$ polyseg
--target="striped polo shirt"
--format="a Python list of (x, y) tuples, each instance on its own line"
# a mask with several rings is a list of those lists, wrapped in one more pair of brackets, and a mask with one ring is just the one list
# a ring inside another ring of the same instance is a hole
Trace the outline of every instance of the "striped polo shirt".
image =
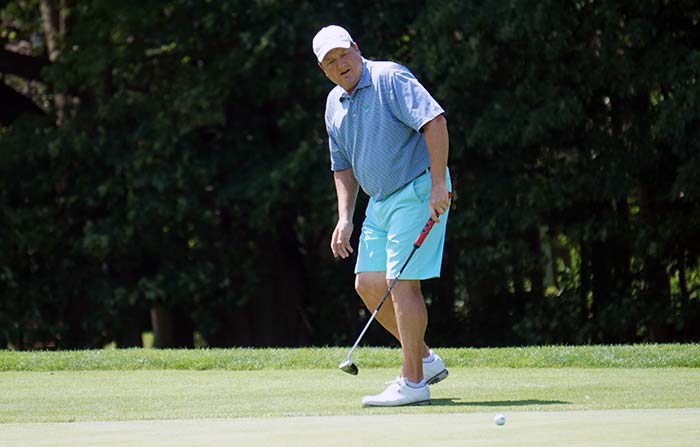
[(359, 185), (368, 195), (378, 200), (386, 198), (429, 168), (429, 158), (424, 137), (420, 130), (422, 126), (445, 112), (407, 68), (392, 62), (363, 60), (363, 69), (361, 78), (350, 96), (340, 86), (336, 86), (328, 95), (326, 104), (325, 121), (329, 139), (331, 168), (334, 172), (352, 168)]

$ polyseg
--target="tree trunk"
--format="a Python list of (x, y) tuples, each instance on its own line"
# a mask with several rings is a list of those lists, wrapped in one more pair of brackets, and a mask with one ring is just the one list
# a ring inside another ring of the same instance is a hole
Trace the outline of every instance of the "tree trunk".
[(151, 308), (151, 320), (154, 338), (153, 345), (154, 348), (192, 348), (194, 345), (194, 326), (190, 317), (187, 311), (178, 307), (172, 308), (167, 308), (161, 305), (157, 305)]
[(142, 334), (147, 330), (150, 323), (150, 316), (146, 309), (139, 306), (127, 307), (120, 313), (122, 326), (117, 339), (117, 345), (121, 348), (142, 347), (143, 343)]
[(153, 348), (167, 348), (173, 346), (173, 323), (171, 314), (169, 310), (161, 305), (156, 305), (150, 309), (153, 337)]
[(580, 328), (579, 336), (581, 340), (588, 343), (592, 343), (592, 334), (590, 326), (591, 311), (589, 303), (589, 294), (592, 290), (591, 279), (591, 271), (590, 267), (591, 259), (589, 243), (582, 235), (580, 242), (581, 267), (580, 276), (580, 282), (581, 284), (579, 293), (580, 323)]
[(433, 343), (437, 345), (442, 345), (449, 344), (453, 339), (453, 334), (457, 330), (455, 314), (455, 263), (457, 248), (451, 244), (446, 244), (443, 260), (442, 267), (441, 277), (428, 285), (426, 289), (431, 292), (431, 304), (429, 310), (429, 321), (427, 338), (429, 343)]
[[(47, 47), (49, 60), (51, 63), (56, 62), (61, 53), (60, 42), (66, 32), (68, 10), (65, 1), (49, 0), (40, 0), (41, 21)], [(56, 114), (56, 122), (59, 127), (65, 121), (66, 106), (67, 102), (64, 92), (58, 92), (54, 91), (54, 103)]]
[(671, 155), (667, 153), (662, 153), (657, 161), (648, 167), (639, 189), (640, 219), (650, 236), (640, 248), (643, 265), (642, 275), (645, 286), (640, 295), (644, 312), (642, 324), (648, 326), (648, 342), (661, 342), (670, 341), (673, 337), (673, 331), (672, 324), (666, 319), (672, 310), (670, 280), (667, 270), (668, 261), (671, 257), (670, 240), (666, 238), (660, 229), (667, 224), (667, 217), (670, 211), (670, 207), (666, 197), (670, 196), (673, 180), (677, 167)]
[(265, 266), (264, 283), (260, 289), (265, 295), (253, 300), (250, 304), (254, 310), (255, 332), (256, 344), (264, 346), (296, 346), (308, 344), (309, 340), (309, 330), (304, 326), (301, 316), (304, 304), (305, 287), (303, 280), (305, 275), (303, 261), (298, 251), (296, 239), (291, 229), (286, 234), (279, 232), (277, 240), (267, 238), (259, 242), (263, 245), (262, 251), (265, 255)]
[(190, 316), (190, 311), (179, 306), (176, 306), (171, 312), (172, 321), (173, 325), (172, 330), (172, 340), (173, 342), (172, 347), (177, 348), (194, 348), (194, 324)]

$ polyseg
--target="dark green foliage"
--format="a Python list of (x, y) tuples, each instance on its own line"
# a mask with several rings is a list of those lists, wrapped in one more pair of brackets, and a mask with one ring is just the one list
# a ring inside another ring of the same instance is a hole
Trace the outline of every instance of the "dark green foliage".
[[(458, 200), (455, 215), (461, 218), (449, 249), (463, 274), (468, 301), (464, 309), (470, 327), (486, 315), (504, 323), (481, 328), (491, 334), (482, 343), (622, 341), (695, 337), (689, 322), (697, 319), (695, 283), (686, 274), (697, 271), (697, 200), (686, 192), (693, 184), (683, 172), (696, 157), (697, 141), (691, 111), (671, 119), (668, 113), (698, 94), (696, 60), (700, 50), (699, 9), (692, 2), (563, 2), (499, 1), (491, 2), (434, 2), (418, 22), (426, 34), (414, 51), (416, 64), (430, 68), (427, 74), (451, 113), (452, 169), (458, 172)], [(544, 273), (553, 260), (559, 264), (550, 278)], [(687, 290), (672, 291), (675, 276)]]
[[(171, 0), (167, 1), (72, 1), (58, 56), (28, 92), (20, 78), (6, 76), (2, 82), (41, 105), (47, 115), (8, 113), (13, 122), (0, 131), (0, 346), (77, 348), (98, 346), (114, 340), (121, 346), (140, 344), (139, 333), (150, 328), (150, 313), (165, 310), (178, 330), (164, 345), (190, 346), (194, 329), (212, 346), (276, 346), (345, 344), (353, 340), (364, 319), (352, 286), (352, 264), (334, 262), (327, 245), (335, 220), (335, 201), (322, 116), (326, 92), (332, 87), (315, 65), (310, 39), (323, 24), (336, 23), (348, 27), (367, 58), (396, 60), (409, 66), (447, 110), (451, 143), (450, 164), (456, 187), (442, 280), (425, 283), (432, 317), (428, 342), (447, 345), (487, 345), (689, 340), (700, 339), (698, 206), (700, 202), (698, 118), (700, 110), (700, 9), (692, 2), (427, 1), (344, 2), (224, 1)], [(8, 45), (32, 41), (31, 55), (45, 54), (38, 2), (14, 1), (2, 8), (2, 41)], [(390, 340), (375, 327), (367, 342), (386, 343)], [(359, 230), (363, 197), (356, 216)]]

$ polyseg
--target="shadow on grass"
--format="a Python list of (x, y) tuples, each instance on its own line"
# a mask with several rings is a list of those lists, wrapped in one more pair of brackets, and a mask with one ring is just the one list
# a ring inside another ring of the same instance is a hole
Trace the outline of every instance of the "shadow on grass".
[(494, 407), (517, 406), (553, 405), (572, 404), (572, 402), (556, 400), (515, 400), (493, 401), (462, 401), (458, 399), (448, 398), (446, 399), (432, 399), (430, 404), (440, 406), (475, 406)]

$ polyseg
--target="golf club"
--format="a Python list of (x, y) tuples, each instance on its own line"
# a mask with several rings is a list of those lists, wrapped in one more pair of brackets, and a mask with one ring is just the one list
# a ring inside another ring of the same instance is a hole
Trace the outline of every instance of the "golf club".
[(392, 281), (366, 324), (349, 352), (345, 360), (338, 365), (339, 369), (351, 375), (357, 375), (359, 370), (357, 366), (352, 361), (351, 357), (353, 352), (360, 342), (365, 333), (389, 295), (415, 252), (422, 244), (431, 230), (435, 223), (430, 217), (420, 234), (414, 242), (412, 250), (396, 276)]

